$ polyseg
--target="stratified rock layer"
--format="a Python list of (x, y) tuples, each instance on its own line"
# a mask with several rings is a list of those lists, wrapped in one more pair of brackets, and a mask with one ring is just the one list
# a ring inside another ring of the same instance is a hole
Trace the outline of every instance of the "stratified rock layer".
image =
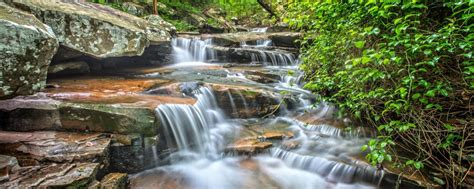
[(35, 166), (53, 162), (56, 163), (81, 162), (108, 162), (108, 149), (111, 138), (102, 134), (84, 134), (60, 132), (53, 132), (49, 131), (45, 132), (16, 132), (0, 131), (0, 153), (11, 156), (15, 156), (18, 160), (21, 166)]
[(12, 172), (9, 178), (6, 182), (1, 182), (0, 185), (4, 188), (83, 188), (87, 187), (90, 182), (94, 179), (100, 165), (96, 163), (73, 163), (71, 164), (53, 164), (42, 166), (35, 166), (23, 167), (16, 171)]

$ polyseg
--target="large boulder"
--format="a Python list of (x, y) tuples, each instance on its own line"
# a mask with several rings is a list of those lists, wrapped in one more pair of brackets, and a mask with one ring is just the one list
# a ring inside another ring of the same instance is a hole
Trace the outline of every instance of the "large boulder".
[(10, 3), (16, 7), (31, 13), (41, 20), (44, 23), (50, 26), (58, 38), (60, 44), (70, 48), (92, 56), (101, 58), (110, 57), (141, 55), (148, 45), (147, 32), (146, 33), (147, 23), (145, 20), (109, 7), (83, 1), (76, 1), (58, 0), (54, 1), (20, 0), (14, 0)]
[(3, 3), (0, 3), (0, 67), (2, 68), (0, 72), (0, 99), (12, 97), (18, 95), (24, 95), (31, 94), (40, 90), (45, 86), (47, 72), (49, 64), (58, 47), (58, 41), (55, 36), (50, 27), (42, 23), (32, 15), (10, 7)]
[(174, 36), (176, 33), (176, 29), (174, 26), (163, 19), (158, 15), (150, 15), (144, 18), (148, 21), (148, 27), (147, 31), (148, 33), (148, 37), (151, 43), (159, 43), (165, 41), (170, 41), (172, 35)]

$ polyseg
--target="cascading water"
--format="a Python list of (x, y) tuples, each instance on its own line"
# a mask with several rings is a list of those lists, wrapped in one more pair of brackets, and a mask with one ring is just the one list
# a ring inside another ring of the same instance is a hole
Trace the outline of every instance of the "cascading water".
[(254, 50), (257, 52), (252, 52), (251, 55), (251, 61), (254, 62), (258, 62), (271, 66), (291, 66), (296, 64), (296, 58), (293, 54), (284, 52), (280, 52), (264, 50)]
[(263, 33), (267, 32), (268, 28), (266, 27), (263, 27), (259, 28), (253, 28), (249, 31), (254, 32)]
[[(257, 46), (249, 47), (244, 44), (244, 48), (258, 49), (256, 55), (252, 54), (252, 61), (261, 62), (271, 66), (265, 68), (277, 70), (287, 69), (294, 74), (289, 75), (283, 74), (280, 82), (266, 85), (270, 88), (281, 91), (289, 91), (298, 101), (296, 108), (288, 108), (287, 113), (283, 113), (274, 118), (258, 119), (229, 119), (218, 106), (215, 94), (210, 87), (201, 86), (194, 89), (191, 95), (198, 101), (193, 105), (171, 104), (160, 104), (156, 109), (156, 114), (163, 124), (163, 128), (168, 146), (178, 151), (169, 156), (173, 164), (155, 168), (132, 176), (131, 182), (133, 187), (140, 188), (158, 187), (163, 188), (233, 189), (248, 188), (355, 188), (376, 188), (384, 177), (383, 172), (365, 164), (360, 163), (356, 157), (363, 156), (360, 150), (361, 146), (367, 142), (372, 135), (368, 134), (363, 130), (347, 130), (328, 124), (307, 124), (297, 120), (297, 116), (309, 113), (314, 119), (331, 119), (336, 110), (333, 106), (323, 102), (313, 108), (314, 101), (313, 95), (308, 91), (301, 88), (302, 72), (297, 70), (298, 60), (293, 54), (267, 50), (260, 50), (264, 44), (260, 47), (257, 41)], [(245, 130), (251, 130), (244, 123), (260, 119), (263, 123), (257, 122), (259, 132), (265, 132), (267, 126), (283, 125), (295, 135), (274, 143), (274, 146), (264, 153), (253, 157), (249, 157), (226, 153), (228, 144), (232, 143)], [(173, 40), (173, 47), (178, 57), (177, 62), (198, 61), (205, 62), (215, 58), (215, 54), (207, 48), (213, 41), (206, 40), (178, 38)], [(249, 105), (241, 91), (237, 90), (230, 94), (233, 89), (229, 89), (222, 94), (229, 100), (232, 114), (240, 114), (236, 107), (244, 107), (246, 113), (251, 112)], [(241, 73), (235, 73), (230, 69), (223, 72), (230, 79), (244, 79), (245, 75)], [(265, 32), (266, 28), (259, 28), (252, 32)], [(250, 117), (253, 115), (239, 115), (243, 117)]]
[(166, 133), (170, 134), (167, 139), (169, 144), (176, 144), (179, 151), (194, 152), (204, 155), (216, 155), (223, 147), (227, 142), (223, 139), (226, 132), (232, 131), (233, 125), (227, 121), (223, 113), (217, 106), (213, 92), (208, 87), (201, 87), (193, 91), (193, 93), (197, 100), (196, 105), (169, 104), (159, 105), (156, 109), (156, 113), (162, 122)]
[(186, 62), (206, 62), (210, 60), (216, 60), (216, 54), (211, 48), (207, 48), (212, 44), (212, 39), (207, 39), (203, 40), (195, 38), (173, 38), (171, 42), (174, 52), (175, 58), (175, 62), (179, 63)]

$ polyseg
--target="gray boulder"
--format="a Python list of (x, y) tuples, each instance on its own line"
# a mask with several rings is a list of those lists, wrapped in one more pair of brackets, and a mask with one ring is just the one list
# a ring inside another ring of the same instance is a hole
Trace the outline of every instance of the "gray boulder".
[(142, 6), (132, 2), (125, 2), (123, 3), (122, 4), (123, 9), (124, 8), (126, 12), (139, 17), (144, 16), (145, 12), (145, 8)]
[(172, 36), (176, 35), (176, 27), (163, 19), (158, 15), (150, 15), (144, 18), (148, 21), (148, 26), (147, 30), (149, 39), (152, 43), (157, 42), (166, 41), (170, 41), (171, 37)]
[(43, 24), (31, 14), (24, 12), (8, 6), (4, 3), (0, 3), (0, 67), (2, 68), (0, 72), (0, 99), (7, 98), (19, 95), (26, 95), (31, 94), (40, 90), (45, 86), (48, 67), (50, 62), (58, 47), (58, 41), (55, 35), (49, 26)]
[(70, 48), (92, 56), (101, 58), (127, 56), (141, 55), (148, 45), (147, 32), (146, 34), (147, 23), (145, 20), (109, 7), (83, 1), (74, 1), (60, 0), (53, 2), (49, 1), (27, 0), (13, 0), (10, 4), (18, 8), (31, 13), (41, 20), (44, 23), (50, 26), (58, 38), (60, 44)]

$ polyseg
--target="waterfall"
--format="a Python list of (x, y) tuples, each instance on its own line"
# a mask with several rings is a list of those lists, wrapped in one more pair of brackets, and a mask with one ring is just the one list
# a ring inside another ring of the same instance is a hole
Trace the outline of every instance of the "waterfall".
[(212, 44), (212, 39), (207, 39), (203, 40), (195, 38), (173, 38), (171, 42), (175, 55), (175, 63), (190, 62), (205, 62), (216, 59), (216, 55), (215, 51), (208, 47)]
[(267, 32), (268, 28), (269, 27), (263, 27), (259, 28), (253, 28), (249, 31), (254, 32), (263, 33)]
[(195, 152), (204, 155), (216, 155), (223, 148), (226, 143), (224, 136), (226, 133), (233, 130), (233, 125), (227, 122), (225, 117), (220, 108), (218, 108), (212, 90), (206, 87), (201, 87), (193, 91), (194, 96), (198, 99), (195, 105), (171, 104), (167, 104), (159, 105), (156, 109), (156, 113), (160, 120), (162, 120), (165, 131), (168, 135), (167, 138), (168, 144), (176, 144), (178, 149), (181, 151), (186, 151)]
[[(322, 102), (314, 108), (315, 97), (311, 92), (302, 88), (303, 72), (297, 69), (299, 62), (294, 54), (284, 50), (274, 50), (271, 39), (263, 39), (249, 45), (245, 42), (241, 42), (241, 48), (235, 48), (239, 56), (249, 56), (243, 59), (261, 63), (267, 66), (263, 68), (250, 67), (241, 69), (217, 69), (219, 77), (225, 77), (225, 84), (245, 83), (263, 90), (288, 91), (289, 99), (281, 99), (288, 108), (283, 115), (280, 111), (279, 116), (249, 119), (259, 99), (247, 99), (239, 88), (215, 93), (209, 87), (198, 85), (187, 88), (186, 95), (196, 99), (196, 104), (161, 104), (156, 107), (155, 112), (161, 124), (162, 133), (168, 147), (176, 153), (170, 153), (171, 164), (154, 168), (132, 176), (133, 186), (140, 188), (160, 187), (183, 188), (231, 188), (346, 188), (376, 188), (384, 177), (383, 172), (357, 159), (365, 154), (360, 151), (362, 145), (367, 143), (371, 134), (362, 128), (349, 129), (333, 126), (331, 122), (318, 122), (318, 120), (332, 120), (337, 110), (333, 105)], [(171, 69), (176, 69), (181, 73), (200, 74), (204, 72), (189, 72), (181, 67), (196, 66), (208, 66), (208, 62), (217, 59), (216, 51), (212, 50), (212, 39), (202, 40), (198, 38), (174, 38), (172, 42), (176, 60), (180, 67), (167, 67)], [(253, 142), (271, 142), (274, 146), (261, 151), (255, 156), (228, 155), (227, 151), (236, 144), (247, 140)], [(269, 70), (273, 73), (294, 72), (290, 75), (281, 75), (281, 82), (263, 83), (255, 82), (246, 78), (246, 69), (256, 69)], [(267, 136), (273, 132), (290, 132), (292, 136), (286, 135), (278, 139), (270, 138), (265, 141), (259, 141), (261, 136)], [(218, 106), (218, 99), (221, 106), (231, 107), (231, 114), (241, 119), (229, 119)], [(251, 32), (266, 32), (267, 28), (254, 28)], [(154, 154), (160, 153), (153, 148)], [(216, 98), (215, 94), (223, 95)], [(228, 100), (228, 104), (221, 104)], [(228, 54), (235, 53), (231, 50)], [(217, 70), (206, 70), (210, 72)]]
[(297, 64), (297, 60), (295, 56), (291, 53), (265, 50), (253, 49), (254, 50), (250, 51), (251, 59), (252, 62), (258, 62), (271, 66), (290, 66), (295, 65)]
[(302, 155), (292, 152), (277, 148), (272, 148), (270, 152), (272, 156), (283, 160), (287, 165), (312, 172), (316, 173), (324, 177), (331, 182), (353, 183), (358, 182), (376, 183), (380, 180), (383, 175), (383, 173), (370, 166), (364, 166), (350, 165), (342, 162), (332, 161), (325, 158), (321, 158), (319, 157)]
[[(259, 47), (264, 47), (271, 46), (272, 42), (270, 39), (261, 39), (256, 41), (256, 46)], [(253, 28), (249, 31), (259, 33), (263, 33), (267, 32), (268, 28), (266, 27), (262, 27), (264, 28)]]

